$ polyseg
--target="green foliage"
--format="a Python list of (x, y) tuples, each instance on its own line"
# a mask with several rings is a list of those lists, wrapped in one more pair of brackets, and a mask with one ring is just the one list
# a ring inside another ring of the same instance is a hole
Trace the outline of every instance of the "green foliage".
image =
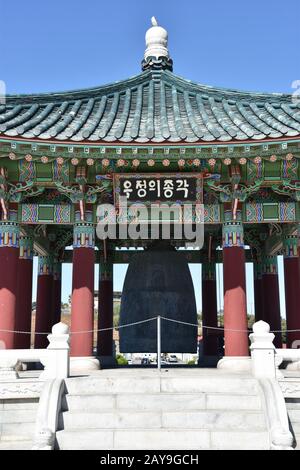
[(287, 328), (286, 319), (284, 318), (282, 318), (281, 321), (282, 336), (282, 340), (283, 344), (286, 344), (287, 338), (286, 330)]
[(254, 322), (255, 324), (255, 319), (254, 315), (250, 314), (247, 314), (248, 328), (252, 329)]
[(127, 365), (128, 363), (128, 362), (125, 357), (120, 354), (119, 353), (116, 357), (117, 364), (120, 365)]
[(189, 361), (188, 360), (187, 365), (195, 365), (196, 364), (196, 360), (194, 359), (193, 359)]
[[(286, 328), (287, 330), (286, 320), (285, 318), (281, 318), (281, 324), (282, 336), (282, 340), (283, 344), (286, 344)], [(247, 314), (248, 327), (251, 331), (253, 326), (253, 325), (255, 322), (255, 318), (253, 314)], [(223, 313), (222, 311), (222, 315), (219, 319), (220, 326), (224, 326), (224, 320)]]
[(119, 325), (120, 313), (120, 302), (114, 302), (113, 311), (113, 323), (114, 327), (117, 327)]

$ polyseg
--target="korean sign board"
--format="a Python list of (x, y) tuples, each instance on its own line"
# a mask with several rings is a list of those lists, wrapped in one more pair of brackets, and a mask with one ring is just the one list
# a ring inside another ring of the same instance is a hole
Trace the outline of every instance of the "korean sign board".
[(163, 203), (202, 203), (202, 174), (187, 173), (185, 174), (114, 174), (114, 185), (115, 201), (118, 206), (121, 197), (126, 198), (127, 203), (144, 203), (148, 204), (160, 202)]

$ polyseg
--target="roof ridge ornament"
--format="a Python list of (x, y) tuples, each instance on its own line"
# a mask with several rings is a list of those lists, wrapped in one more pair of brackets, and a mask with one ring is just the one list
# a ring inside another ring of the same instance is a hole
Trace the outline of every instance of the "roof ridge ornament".
[(156, 16), (152, 16), (151, 20), (152, 26), (158, 26), (158, 23), (155, 17)]
[(173, 69), (173, 62), (169, 55), (168, 46), (168, 34), (166, 30), (162, 27), (158, 25), (157, 19), (153, 16), (151, 19), (152, 26), (148, 29), (145, 36), (146, 48), (144, 55), (144, 58), (142, 62), (142, 70), (161, 70), (166, 69), (172, 71)]

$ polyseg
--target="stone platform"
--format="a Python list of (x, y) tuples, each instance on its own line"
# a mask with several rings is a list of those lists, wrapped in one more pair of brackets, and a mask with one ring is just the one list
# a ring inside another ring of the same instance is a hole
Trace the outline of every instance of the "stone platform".
[(58, 449), (247, 449), (268, 449), (270, 445), (263, 400), (257, 381), (246, 374), (232, 374), (214, 369), (164, 369), (160, 372), (156, 370), (116, 369), (96, 372), (87, 377), (70, 378), (66, 380), (66, 394), (63, 400), (63, 408), (59, 418), (59, 430), (56, 435)]
[[(55, 448), (63, 450), (72, 449), (118, 450), (125, 449), (172, 449), (176, 450), (201, 449), (270, 449), (272, 438), (266, 396), (259, 380), (254, 378), (247, 372), (228, 372), (227, 370), (190, 368), (151, 369), (129, 368), (94, 371), (87, 375), (72, 376), (64, 381), (64, 391), (57, 410), (58, 426), (55, 432)], [(30, 449), (33, 444), (38, 412), (39, 401), (44, 383), (38, 379), (39, 371), (20, 372), (21, 378), (17, 381), (0, 383), (0, 420), (1, 426), (0, 449)], [(298, 447), (300, 423), (299, 407), (300, 403), (300, 374), (286, 372), (279, 383), (286, 401), (286, 407), (291, 421), (291, 431), (294, 436), (294, 448)]]

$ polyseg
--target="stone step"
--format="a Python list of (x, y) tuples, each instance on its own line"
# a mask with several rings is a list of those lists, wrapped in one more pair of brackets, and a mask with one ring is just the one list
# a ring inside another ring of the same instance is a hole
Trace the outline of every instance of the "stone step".
[(89, 377), (70, 378), (66, 380), (67, 393), (63, 401), (63, 411), (59, 417), (59, 430), (57, 434), (57, 447), (61, 449), (80, 449), (95, 450), (106, 449), (179, 449), (230, 449), (266, 449), (270, 447), (269, 437), (258, 384), (256, 380), (247, 375), (237, 375), (207, 370), (205, 374), (201, 371), (175, 370), (155, 370), (139, 371), (129, 370), (120, 375), (119, 371), (101, 371)]
[(86, 429), (97, 429), (132, 428), (142, 428), (146, 427), (153, 428), (161, 428), (161, 418), (159, 413), (144, 412), (134, 412), (130, 413), (126, 412), (103, 412), (62, 412), (59, 418), (59, 429), (72, 430), (77, 428)]
[(268, 431), (255, 432), (233, 432), (230, 431), (226, 432), (211, 432), (211, 450), (269, 450), (270, 448), (270, 437)]
[(291, 422), (299, 423), (300, 425), (300, 409), (295, 409), (289, 408), (288, 410), (288, 414)]
[(3, 441), (5, 442), (0, 441), (0, 450), (31, 450), (33, 445), (31, 440), (23, 440), (15, 442), (7, 441)]
[(103, 430), (82, 430), (68, 431), (62, 430), (64, 431), (56, 431), (56, 447), (60, 450), (106, 450), (113, 449), (113, 431)]
[(200, 410), (204, 409), (225, 410), (261, 410), (261, 401), (259, 397), (254, 395), (238, 396), (240, 395), (210, 394), (199, 393), (195, 394), (183, 393), (172, 394), (164, 393), (156, 394), (130, 394), (130, 396), (123, 394), (110, 395), (106, 394), (96, 395), (65, 395), (62, 403), (63, 411), (95, 411), (116, 409), (125, 410), (147, 411), (168, 410)]
[(291, 419), (290, 422), (291, 420), (291, 424), (294, 434), (297, 435), (295, 434), (300, 434), (300, 424), (299, 420), (298, 422), (293, 422)]
[(197, 431), (188, 429), (174, 430), (165, 429), (153, 430), (146, 429), (132, 430), (125, 429), (121, 430), (99, 430), (58, 431), (56, 435), (57, 441), (57, 447), (62, 450), (104, 450), (118, 449), (167, 450), (178, 449), (180, 442), (180, 449), (184, 450), (227, 449), (240, 449), (244, 450), (257, 449), (269, 449), (269, 436), (267, 432), (235, 432), (225, 431), (221, 432)]
[(242, 431), (259, 430), (265, 429), (266, 424), (263, 414), (258, 412), (224, 411), (201, 411), (197, 410), (164, 412), (159, 411), (155, 412), (150, 412), (130, 410), (131, 411), (73, 412), (64, 412), (60, 414), (59, 423), (59, 429), (69, 430), (72, 429), (122, 429), (126, 428), (131, 429), (153, 429), (168, 428), (175, 429), (216, 430), (225, 430), (229, 429)]
[(295, 434), (296, 445), (295, 450), (300, 450), (300, 432), (299, 434)]
[(253, 379), (246, 377), (229, 376), (207, 377), (195, 374), (191, 376), (185, 375), (180, 376), (172, 375), (153, 374), (153, 376), (139, 376), (135, 375), (119, 376), (105, 376), (72, 378), (66, 379), (66, 385), (67, 393), (71, 395), (97, 394), (144, 393), (201, 393), (215, 393), (219, 390), (223, 393), (243, 395), (248, 394), (255, 395), (258, 389), (257, 382)]
[(206, 394), (206, 408), (214, 410), (243, 410), (254, 411), (262, 409), (262, 404), (261, 399), (259, 394), (253, 395), (248, 394), (240, 395), (232, 393), (230, 394), (226, 394), (219, 392), (221, 393)]
[(289, 403), (286, 402), (286, 407), (288, 411), (291, 410), (299, 410), (300, 412), (300, 403), (291, 403), (287, 402)]
[(107, 394), (91, 395), (87, 394), (83, 395), (72, 395), (68, 394), (63, 397), (62, 402), (62, 411), (97, 411), (114, 409), (116, 400), (115, 396)]
[(244, 431), (265, 430), (266, 426), (264, 415), (258, 412), (234, 411), (205, 411), (203, 412), (190, 411), (186, 412), (182, 412), (162, 413), (162, 426), (174, 429), (180, 429), (183, 427), (189, 429), (206, 429), (218, 431), (219, 430), (235, 430)]

